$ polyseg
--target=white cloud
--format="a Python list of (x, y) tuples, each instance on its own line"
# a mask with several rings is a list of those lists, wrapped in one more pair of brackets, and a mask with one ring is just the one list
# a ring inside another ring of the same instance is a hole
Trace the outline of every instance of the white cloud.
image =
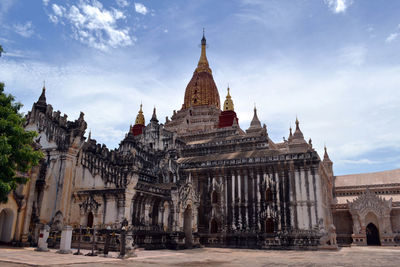
[(353, 160), (339, 160), (339, 162), (337, 163), (352, 164), (363, 165), (365, 164), (370, 165), (374, 164), (378, 164), (382, 163), (379, 161), (375, 161), (364, 158), (365, 159)]
[(112, 48), (122, 47), (132, 45), (135, 40), (135, 37), (131, 36), (129, 27), (120, 27), (118, 22), (126, 18), (123, 11), (114, 8), (108, 9), (104, 8), (102, 4), (96, 0), (91, 1), (83, 0), (76, 5), (64, 6), (53, 4), (52, 7), (52, 13), (48, 14), (51, 21), (56, 24), (60, 21), (65, 21), (71, 25), (73, 38), (92, 47), (105, 51)]
[(391, 33), (386, 39), (385, 41), (388, 43), (390, 43), (396, 39), (398, 38), (399, 34), (400, 33)]
[(135, 10), (138, 14), (139, 13), (143, 15), (146, 15), (148, 13), (148, 9), (141, 3), (137, 3), (133, 4), (135, 5)]
[[(356, 164), (353, 160), (361, 159), (357, 166), (374, 164), (375, 158), (364, 155), (378, 149), (400, 149), (400, 125), (398, 121), (400, 92), (398, 88), (400, 67), (392, 66), (369, 66), (365, 64), (355, 66), (344, 62), (340, 54), (358, 54), (344, 51), (363, 50), (362, 45), (356, 45), (334, 51), (317, 60), (318, 64), (296, 63), (289, 58), (269, 61), (267, 65), (263, 58), (245, 61), (238, 65), (218, 53), (210, 51), (209, 58), (222, 101), (226, 94), (226, 85), (229, 81), (232, 96), (242, 129), (246, 129), (252, 117), (253, 102), (257, 101), (258, 115), (262, 123), (267, 123), (269, 135), (274, 142), (280, 142), (284, 135), (287, 139), (289, 125), (293, 125), (297, 114), (300, 121), (300, 126), (307, 140), (311, 137), (315, 147), (322, 156), (324, 142), (337, 170), (342, 170)], [(0, 77), (6, 82), (7, 88), (17, 88), (12, 93), (17, 96), (17, 100), (24, 96), (25, 111), (29, 110), (40, 94), (40, 83), (46, 78), (48, 102), (74, 120), (83, 110), (93, 137), (111, 147), (117, 146), (137, 114), (137, 110), (141, 100), (143, 101), (146, 119), (150, 118), (153, 105), (157, 107), (158, 117), (162, 123), (166, 115), (171, 115), (173, 109), (179, 109), (182, 104), (185, 87), (189, 80), (197, 59), (197, 54), (185, 62), (192, 67), (183, 67), (172, 76), (166, 70), (172, 62), (164, 59), (144, 58), (150, 54), (140, 51), (140, 56), (129, 58), (128, 53), (119, 58), (113, 55), (92, 52), (101, 58), (85, 55), (80, 61), (61, 68), (47, 64), (30, 62), (23, 64), (6, 60), (0, 61)], [(163, 68), (164, 75), (157, 68)]]
[(33, 26), (31, 21), (29, 21), (24, 24), (15, 24), (13, 27), (16, 33), (26, 38), (31, 37), (34, 33)]
[(117, 5), (121, 7), (125, 7), (129, 6), (129, 2), (126, 0), (116, 0)]
[(64, 7), (60, 6), (56, 5), (58, 4), (53, 4), (52, 7), (53, 11), (56, 16), (62, 17), (64, 15), (65, 11), (66, 11)]
[(315, 66), (311, 66), (306, 63), (296, 63), (289, 59), (266, 63), (262, 59), (242, 62), (240, 67), (223, 58), (214, 58), (213, 62), (218, 62), (219, 69), (213, 69), (213, 74), (219, 89), (222, 102), (226, 94), (225, 85), (229, 81), (232, 96), (242, 129), (247, 129), (252, 118), (252, 103), (257, 102), (258, 116), (262, 123), (266, 123), (270, 137), (275, 142), (280, 142), (283, 136), (288, 137), (290, 123), (293, 127), (297, 113), (300, 121), (300, 126), (307, 141), (310, 136), (315, 147), (322, 156), (324, 143), (326, 143), (332, 160), (339, 172), (351, 167), (351, 163), (340, 161), (340, 159), (370, 158), (364, 155), (380, 149), (385, 150), (389, 148), (400, 151), (400, 136), (396, 133), (400, 132), (400, 125), (398, 121), (400, 92), (398, 88), (400, 67), (392, 66), (371, 66), (367, 64), (357, 65), (363, 62), (363, 56), (358, 56), (366, 53), (366, 49), (361, 45), (353, 47), (340, 49), (337, 52), (347, 56), (324, 55), (325, 59), (321, 58)]
[(324, 0), (324, 1), (328, 6), (334, 13), (344, 13), (348, 7), (352, 4), (352, 0)]
[(46, 7), (50, 1), (51, 0), (43, 0), (43, 3)]

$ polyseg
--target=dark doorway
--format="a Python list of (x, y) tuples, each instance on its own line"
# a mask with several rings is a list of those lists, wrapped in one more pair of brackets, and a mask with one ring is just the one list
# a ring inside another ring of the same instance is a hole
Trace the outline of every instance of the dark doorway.
[(366, 229), (367, 245), (378, 246), (380, 246), (381, 245), (379, 235), (379, 231), (376, 226), (372, 223), (371, 223), (367, 225)]
[(212, 204), (218, 204), (218, 193), (215, 191), (213, 191), (211, 196), (211, 200)]
[(192, 239), (192, 211), (190, 206), (188, 206), (185, 211), (184, 214), (184, 224), (185, 240), (185, 244), (187, 248), (191, 248), (193, 240)]
[(217, 221), (213, 218), (211, 221), (210, 226), (210, 233), (213, 234), (218, 232), (218, 225)]
[(93, 215), (93, 213), (91, 212), (88, 213), (87, 222), (87, 227), (92, 228), (93, 224), (93, 218), (94, 220)]
[(272, 218), (268, 218), (267, 220), (266, 218), (265, 225), (265, 233), (270, 233), (268, 234), (274, 233), (274, 222)]

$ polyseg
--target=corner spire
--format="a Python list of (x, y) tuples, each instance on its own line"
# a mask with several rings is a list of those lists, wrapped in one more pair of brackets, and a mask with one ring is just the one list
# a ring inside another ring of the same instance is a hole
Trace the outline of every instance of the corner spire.
[(45, 91), (46, 91), (45, 84), (42, 89), (42, 92), (38, 100), (38, 103), (42, 103), (46, 104), (46, 100)]
[(203, 29), (203, 36), (201, 40), (201, 55), (199, 60), (198, 65), (195, 71), (196, 72), (207, 72), (212, 73), (211, 69), (209, 68), (209, 64), (206, 55), (206, 49), (207, 43), (206, 45), (206, 40), (204, 32), (204, 27)]
[(140, 109), (136, 118), (135, 124), (141, 125), (145, 125), (145, 120), (142, 109), (142, 104), (140, 104)]
[(323, 161), (327, 162), (331, 161), (329, 156), (327, 152), (327, 148), (325, 144), (324, 147), (324, 160)]
[(159, 123), (158, 122), (158, 121), (156, 113), (156, 109), (154, 106), (153, 111), (152, 117), (150, 121), (151, 122)]
[(299, 125), (299, 121), (297, 115), (296, 117), (296, 122), (295, 120), (296, 127), (295, 131), (293, 135), (293, 138), (296, 139), (300, 139), (304, 140), (304, 138), (303, 134), (300, 129)]
[(326, 145), (324, 145), (324, 158), (322, 162), (323, 164), (327, 170), (329, 175), (333, 176), (333, 163), (329, 157), (329, 154), (328, 156)]
[(252, 121), (251, 121), (249, 129), (246, 130), (247, 133), (256, 132), (262, 129), (260, 120), (258, 119), (256, 106), (254, 106), (254, 113)]
[(46, 89), (44, 85), (43, 84), (42, 92), (37, 102), (34, 104), (36, 108), (38, 108), (40, 110), (45, 111), (47, 107), (46, 97), (45, 93)]
[(226, 99), (224, 103), (224, 109), (222, 110), (227, 111), (234, 111), (234, 105), (232, 99), (230, 95), (230, 90), (229, 85), (227, 89), (227, 94)]

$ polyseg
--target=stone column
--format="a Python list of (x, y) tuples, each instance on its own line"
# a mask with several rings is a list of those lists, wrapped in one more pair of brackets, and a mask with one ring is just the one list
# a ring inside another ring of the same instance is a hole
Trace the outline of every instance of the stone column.
[[(257, 210), (260, 211), (260, 206), (261, 208), (260, 203), (261, 198), (260, 189), (260, 172), (257, 171), (257, 180), (256, 189), (257, 193), (256, 198), (257, 196)], [(257, 221), (258, 229), (261, 230), (261, 226), (259, 218), (259, 216), (257, 216)]]
[(242, 229), (242, 211), (241, 213), (242, 207), (242, 201), (241, 184), (241, 174), (239, 171), (237, 175), (238, 187), (238, 225), (239, 229)]
[(254, 170), (251, 171), (252, 191), (252, 208), (253, 212), (252, 213), (253, 217), (252, 222), (252, 229), (256, 230), (257, 229), (256, 214), (257, 210), (256, 209), (257, 202), (256, 189), (257, 185), (256, 184), (256, 174)]
[(280, 170), (276, 170), (276, 174), (280, 181), (282, 181), (281, 186), (283, 200), (282, 198), (281, 202), (282, 200), (282, 204), (281, 208), (283, 209), (281, 220), (282, 230), (288, 229), (287, 228), (287, 218), (286, 214), (288, 202), (287, 204), (287, 197), (288, 197), (286, 193), (287, 189), (287, 182), (284, 176), (281, 176), (281, 172), (278, 171)]
[[(14, 235), (13, 240), (19, 243), (21, 243), (18, 241), (22, 240), (20, 238), (21, 225), (20, 221), (21, 211), (23, 203), (23, 197), (21, 200), (20, 198), (18, 202), (17, 200), (18, 209), (17, 207), (17, 216), (15, 224)], [(16, 194), (14, 194), (14, 197), (17, 198)]]
[(235, 193), (235, 175), (236, 174), (232, 173), (231, 181), (232, 185), (232, 204), (231, 202), (232, 208), (232, 229), (235, 230), (236, 228), (235, 221), (235, 202), (236, 198)]
[[(314, 174), (315, 184), (316, 197), (317, 213), (317, 221), (319, 226), (319, 220), (324, 220), (323, 209), (323, 205), (324, 205), (322, 196), (321, 181), (321, 177), (316, 173)], [(325, 227), (325, 223), (321, 225), (321, 227)]]
[(33, 167), (32, 170), (32, 174), (34, 174), (30, 177), (30, 181), (28, 183), (29, 188), (28, 191), (28, 197), (26, 203), (25, 209), (25, 213), (23, 225), (21, 242), (24, 244), (28, 244), (28, 240), (29, 228), (32, 212), (33, 201), (35, 193), (36, 183), (37, 177), (39, 173), (40, 168), (40, 164), (39, 166)]
[(302, 192), (300, 171), (299, 169), (295, 169), (294, 173), (295, 175), (294, 180), (295, 178), (295, 188), (296, 204), (297, 216), (297, 220), (298, 224), (297, 225), (298, 229), (304, 229), (304, 214), (302, 208)]
[(149, 203), (145, 203), (145, 209), (144, 214), (145, 218), (144, 216), (145, 224), (146, 226), (149, 225), (149, 221), (150, 217), (149, 219), (150, 209), (151, 205)]
[(49, 234), (50, 227), (47, 225), (43, 225), (40, 230), (39, 238), (38, 243), (38, 247), (34, 250), (37, 251), (41, 251), (45, 252), (49, 251), (47, 241)]
[(226, 224), (225, 222), (226, 228), (227, 230), (228, 226), (228, 209), (229, 205), (228, 200), (228, 178), (227, 180), (228, 176), (226, 175), (224, 175), (223, 178), (224, 185), (225, 197), (225, 201), (224, 205), (225, 209), (225, 216)]
[(278, 217), (277, 215), (278, 223), (278, 229), (279, 231), (282, 230), (281, 219), (282, 221), (280, 210), (281, 210), (280, 193), (280, 182), (279, 175), (276, 173), (274, 173), (276, 184), (276, 197), (277, 209)]
[(303, 222), (303, 226), (306, 230), (310, 229), (309, 211), (307, 203), (308, 201), (306, 183), (306, 171), (304, 167), (301, 167), (300, 169), (300, 173), (301, 181), (300, 179), (302, 202), (302, 208)]
[(296, 198), (295, 200), (296, 194), (295, 196), (296, 188), (295, 183), (294, 170), (290, 169), (288, 173), (289, 183), (289, 198), (290, 202), (288, 203), (290, 208), (290, 213), (291, 227), (292, 229), (296, 227), (297, 226), (295, 222), (297, 222), (297, 218), (295, 221), (295, 216), (297, 212), (295, 211), (296, 207), (295, 204)]
[[(78, 155), (79, 150), (71, 146), (65, 156), (64, 161), (62, 172), (62, 186), (61, 198), (56, 200), (58, 200), (57, 204), (58, 208), (55, 210), (60, 210), (66, 220), (65, 221), (67, 224), (70, 223), (70, 214), (71, 206), (72, 202), (70, 201), (72, 196), (73, 188), (73, 177), (75, 173), (76, 164), (75, 164), (77, 153)], [(75, 138), (80, 138), (79, 136)]]
[(122, 222), (124, 217), (125, 211), (125, 200), (123, 196), (118, 196), (117, 201), (117, 208), (118, 212), (117, 213), (117, 217), (118, 221)]
[(249, 172), (245, 171), (243, 176), (244, 182), (244, 202), (245, 214), (245, 218), (246, 230), (250, 229), (249, 228), (249, 215), (248, 217), (249, 211), (248, 202), (249, 198), (248, 193), (248, 180), (249, 178), (248, 173)]
[(316, 227), (318, 224), (315, 214), (315, 207), (316, 209), (314, 186), (310, 170), (308, 172), (307, 178), (308, 182), (309, 194), (310, 207), (311, 217), (311, 224), (312, 228)]
[(163, 223), (164, 221), (164, 206), (162, 202), (160, 202), (159, 211), (158, 222), (160, 229), (164, 229)]
[(72, 234), (72, 230), (73, 230), (71, 226), (65, 225), (62, 231), (60, 245), (60, 250), (57, 251), (57, 253), (63, 254), (67, 254), (72, 253), (71, 248)]

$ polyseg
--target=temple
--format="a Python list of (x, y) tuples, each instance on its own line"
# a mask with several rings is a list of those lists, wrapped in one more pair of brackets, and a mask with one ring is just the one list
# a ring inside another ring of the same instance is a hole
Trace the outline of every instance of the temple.
[(289, 130), (288, 137), (282, 143), (270, 140), (266, 124), (261, 123), (255, 106), (253, 118), (248, 129), (241, 129), (234, 107), (234, 91), (228, 87), (225, 101), (221, 107), (219, 94), (206, 54), (206, 39), (203, 33), (200, 58), (185, 91), (182, 107), (163, 123), (159, 122), (155, 108), (147, 125), (141, 105), (134, 123), (121, 141), (118, 148), (110, 149), (85, 134), (87, 126), (82, 112), (77, 120), (71, 121), (46, 102), (45, 89), (26, 117), (25, 129), (37, 131), (39, 135), (35, 144), (45, 155), (39, 166), (33, 168), (27, 175), (31, 181), (10, 194), (8, 204), (0, 204), (0, 241), (33, 244), (38, 240), (39, 230), (46, 224), (54, 231), (60, 231), (64, 225), (90, 227), (119, 229), (122, 224), (131, 228), (136, 245), (150, 249), (161, 248), (179, 249), (200, 246), (210, 246), (273, 249), (305, 249), (334, 248), (338, 245), (395, 244), (395, 232), (400, 232), (400, 173), (348, 176), (334, 176), (332, 163), (326, 149), (322, 160), (310, 142), (305, 140), (297, 117), (295, 131)]

